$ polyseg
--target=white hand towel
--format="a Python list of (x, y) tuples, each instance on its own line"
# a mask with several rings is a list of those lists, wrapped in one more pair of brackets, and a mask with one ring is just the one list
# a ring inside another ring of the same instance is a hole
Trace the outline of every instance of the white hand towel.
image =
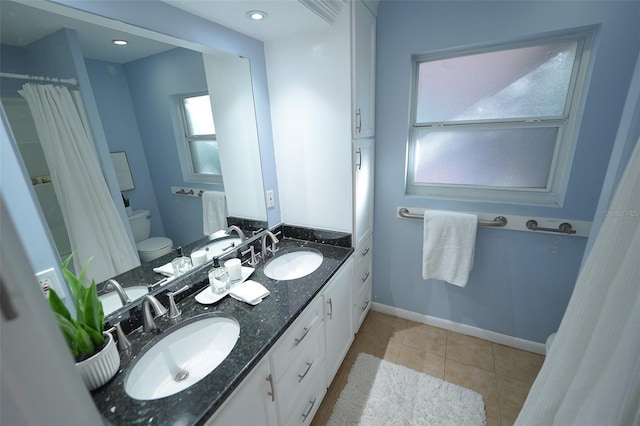
[(234, 298), (252, 305), (255, 305), (261, 301), (265, 297), (270, 296), (270, 291), (262, 285), (252, 280), (247, 280), (240, 284), (238, 284), (231, 289), (229, 294)]
[(224, 192), (210, 191), (204, 191), (202, 195), (203, 217), (203, 231), (206, 236), (218, 231), (227, 229), (227, 222), (226, 217), (227, 213), (226, 204), (226, 200)]
[(426, 210), (424, 216), (423, 266), (422, 275), (424, 279), (438, 279), (462, 287), (466, 286), (470, 272), (473, 266), (475, 243), (477, 228), (477, 216), (463, 213), (440, 211), (432, 211)]
[(153, 272), (159, 273), (165, 276), (170, 277), (174, 275), (173, 266), (171, 262), (168, 263), (159, 267), (153, 268)]

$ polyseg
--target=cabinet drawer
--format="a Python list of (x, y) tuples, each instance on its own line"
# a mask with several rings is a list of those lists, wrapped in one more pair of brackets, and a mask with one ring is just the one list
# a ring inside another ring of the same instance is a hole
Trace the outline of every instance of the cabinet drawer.
[(360, 289), (357, 296), (355, 300), (354, 311), (354, 332), (357, 332), (371, 306), (372, 284), (372, 280), (369, 278)]
[[(280, 413), (290, 413), (299, 395), (305, 394), (313, 381), (315, 376), (319, 374), (324, 375), (324, 350), (322, 329), (318, 328), (312, 333), (308, 334), (307, 341), (287, 369), (276, 383), (276, 388)], [(287, 417), (285, 414), (280, 417)]]
[(322, 299), (317, 297), (294, 322), (279, 340), (272, 353), (272, 360), (273, 374), (277, 381), (290, 366), (294, 359), (309, 341), (309, 337), (314, 335), (316, 330), (321, 329), (323, 320), (322, 305)]
[(356, 273), (354, 277), (355, 285), (354, 284), (355, 291), (360, 291), (363, 287), (367, 281), (371, 281), (372, 275), (372, 256), (369, 254), (362, 258), (358, 261), (356, 267)]
[(355, 248), (355, 258), (357, 263), (364, 259), (371, 257), (372, 249), (372, 244), (373, 240), (372, 235), (369, 235), (360, 246)]
[[(315, 373), (310, 379), (309, 386), (301, 392), (289, 414), (286, 418), (285, 425), (310, 425), (312, 420), (318, 409), (326, 392), (325, 376), (324, 372), (325, 366), (323, 361)], [(292, 395), (292, 399), (296, 398)]]

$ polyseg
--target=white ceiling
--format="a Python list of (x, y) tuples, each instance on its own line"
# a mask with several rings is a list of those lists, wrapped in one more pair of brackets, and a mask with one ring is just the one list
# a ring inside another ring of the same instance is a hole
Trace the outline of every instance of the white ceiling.
[[(177, 42), (169, 37), (164, 37), (163, 42), (143, 36), (145, 31), (137, 31), (137, 35), (131, 34), (126, 25), (119, 22), (96, 16), (48, 1), (38, 0), (0, 0), (0, 43), (9, 45), (23, 47), (62, 28), (72, 28), (76, 30), (83, 53), (88, 58), (120, 63), (125, 63), (174, 48)], [(167, 4), (263, 41), (295, 36), (295, 34), (327, 28), (329, 24), (297, 0), (163, 0)], [(250, 21), (245, 14), (251, 10), (261, 10), (268, 13), (268, 17), (262, 21)], [(112, 45), (112, 40), (122, 38), (129, 40), (129, 45), (122, 47)]]
[[(330, 25), (298, 0), (161, 0), (175, 7), (250, 36), (261, 41), (265, 41), (290, 37), (301, 33), (325, 29)], [(268, 17), (261, 21), (252, 21), (246, 17), (246, 13), (253, 10), (259, 10), (267, 13)]]
[[(89, 15), (60, 5), (54, 5), (49, 2), (35, 1), (20, 3), (7, 0), (0, 0), (0, 42), (7, 45), (23, 47), (62, 28), (71, 28), (76, 30), (83, 54), (86, 58), (103, 60), (118, 63), (124, 63), (175, 48), (172, 44), (164, 43), (144, 37), (136, 36), (127, 31), (118, 30), (97, 24), (95, 20), (89, 22), (77, 18), (83, 18)], [(113, 45), (112, 40), (122, 38), (129, 41), (129, 45), (122, 47)], [(102, 19), (103, 23), (110, 20)]]

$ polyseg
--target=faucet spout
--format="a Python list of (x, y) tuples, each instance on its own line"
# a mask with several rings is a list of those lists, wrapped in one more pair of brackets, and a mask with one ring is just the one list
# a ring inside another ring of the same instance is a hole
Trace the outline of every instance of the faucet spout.
[[(146, 333), (159, 329), (155, 323), (154, 318), (165, 315), (169, 311), (153, 296), (148, 294), (144, 296), (142, 304), (143, 327), (143, 331)], [(153, 309), (155, 316), (151, 314), (151, 309)]]
[(225, 232), (228, 236), (229, 235), (234, 231), (237, 233), (241, 240), (242, 241), (243, 241), (247, 238), (246, 237), (244, 233), (239, 227), (235, 225), (230, 225)]
[(105, 287), (106, 290), (115, 290), (119, 297), (123, 305), (123, 306), (131, 302), (131, 300), (119, 282), (118, 282), (114, 279), (109, 279)]
[[(266, 231), (262, 236), (261, 241), (261, 251), (263, 259), (265, 259), (269, 256), (273, 255), (277, 250), (276, 245), (279, 241), (277, 237), (270, 231)], [(267, 246), (267, 238), (271, 239), (271, 246), (269, 249)]]

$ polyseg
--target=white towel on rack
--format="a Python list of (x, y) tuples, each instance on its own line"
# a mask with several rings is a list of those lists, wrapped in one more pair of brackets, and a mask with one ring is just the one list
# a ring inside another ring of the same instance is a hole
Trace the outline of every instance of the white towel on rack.
[(466, 286), (470, 272), (473, 266), (475, 243), (477, 228), (477, 215), (454, 212), (426, 210), (424, 214), (423, 262), (422, 273), (423, 279), (438, 279), (462, 287)]
[(217, 231), (227, 229), (227, 223), (226, 216), (227, 214), (225, 192), (209, 191), (204, 191), (202, 194), (203, 218), (203, 231), (205, 235), (209, 235)]

